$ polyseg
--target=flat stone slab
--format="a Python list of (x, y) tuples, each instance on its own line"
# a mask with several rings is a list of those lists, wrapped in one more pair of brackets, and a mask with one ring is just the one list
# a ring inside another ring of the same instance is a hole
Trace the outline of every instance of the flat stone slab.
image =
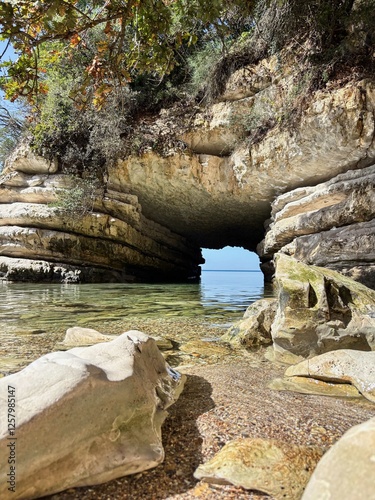
[(323, 454), (322, 448), (318, 447), (300, 446), (276, 440), (270, 440), (255, 438), (233, 440), (228, 443), (210, 460), (196, 469), (194, 476), (198, 479), (211, 483), (226, 484), (230, 483), (251, 490), (257, 490), (273, 496), (278, 499), (299, 500), (306, 485), (316, 465)]
[(306, 377), (286, 377), (272, 380), (268, 387), (272, 390), (298, 392), (296, 393), (336, 397), (355, 398), (362, 398), (361, 394), (353, 385), (347, 384), (332, 383)]
[(301, 362), (287, 369), (285, 375), (298, 380), (299, 377), (307, 377), (324, 381), (342, 384), (351, 384), (367, 399), (375, 403), (375, 352), (361, 351), (343, 349), (323, 354)]

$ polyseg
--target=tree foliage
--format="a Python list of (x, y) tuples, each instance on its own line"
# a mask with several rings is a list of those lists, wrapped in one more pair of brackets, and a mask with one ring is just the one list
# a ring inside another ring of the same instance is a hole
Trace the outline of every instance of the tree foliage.
[[(225, 27), (222, 19), (224, 11), (233, 6), (242, 8), (242, 16), (251, 10), (254, 2), (247, 0), (160, 0), (52, 0), (40, 1), (6, 0), (0, 3), (0, 18), (1, 36), (3, 40), (9, 40), (20, 55), (15, 62), (5, 63), (8, 71), (8, 80), (3, 82), (8, 98), (13, 100), (20, 96), (27, 96), (31, 99), (37, 94), (45, 94), (48, 88), (43, 77), (44, 68), (41, 59), (40, 49), (53, 42), (62, 41), (60, 52), (51, 51), (51, 60), (56, 59), (56, 56), (73, 57), (76, 51), (86, 52), (88, 44), (94, 45), (92, 57), (85, 68), (85, 85), (94, 84), (97, 102), (102, 102), (104, 96), (110, 92), (114, 81), (120, 84), (132, 80), (135, 72), (162, 75), (170, 73), (176, 65), (176, 51), (183, 45), (190, 45), (196, 42), (200, 31), (216, 26), (218, 31), (222, 31)], [(92, 33), (97, 27), (101, 28), (102, 36), (93, 41)]]
[(123, 140), (135, 134), (134, 144), (148, 142), (151, 148), (159, 145), (137, 126), (141, 114), (153, 113), (190, 93), (193, 99), (214, 99), (219, 96), (231, 74), (242, 66), (256, 63), (262, 58), (288, 47), (303, 61), (302, 68), (309, 62), (318, 87), (339, 72), (340, 68), (356, 66), (360, 75), (374, 66), (375, 0), (211, 0), (5, 0), (0, 3), (0, 39), (10, 41), (19, 57), (14, 61), (0, 62), (7, 74), (0, 82), (9, 100), (21, 99), (29, 101), (34, 122), (34, 145), (38, 153), (59, 158), (60, 163), (79, 173), (90, 171), (95, 176), (109, 161), (114, 161), (126, 145)]
[(7, 102), (0, 98), (0, 172), (2, 169), (6, 159), (14, 149), (18, 143), (25, 129), (25, 122), (23, 112), (18, 109), (12, 109)]
[[(304, 2), (297, 0), (77, 0), (4, 0), (0, 5), (0, 38), (11, 42), (19, 56), (16, 61), (2, 63), (7, 69), (8, 77), (1, 79), (8, 98), (12, 100), (24, 95), (34, 102), (37, 95), (47, 94), (49, 84), (44, 77), (48, 64), (53, 64), (60, 58), (73, 60), (78, 52), (86, 55), (85, 65), (79, 83), (82, 88), (93, 87), (93, 100), (99, 107), (115, 86), (127, 84), (141, 74), (151, 74), (160, 79), (174, 70), (191, 46), (200, 43), (214, 34), (217, 40), (224, 46), (227, 38), (239, 36), (244, 29), (244, 19), (250, 19), (247, 29), (254, 28), (253, 52), (259, 54), (279, 49), (292, 41), (302, 45), (308, 40), (311, 54), (325, 54), (340, 46), (352, 31), (363, 32), (367, 46), (373, 45), (374, 18), (373, 13), (375, 0), (311, 0)], [(76, 92), (81, 91), (77, 84)]]

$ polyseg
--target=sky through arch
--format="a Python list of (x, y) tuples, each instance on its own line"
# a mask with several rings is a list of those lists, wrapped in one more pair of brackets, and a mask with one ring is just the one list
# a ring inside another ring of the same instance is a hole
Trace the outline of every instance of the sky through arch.
[(231, 247), (227, 246), (220, 250), (206, 249), (202, 249), (202, 254), (206, 261), (201, 267), (203, 271), (208, 270), (260, 270), (259, 265), (259, 257), (254, 253), (239, 247)]

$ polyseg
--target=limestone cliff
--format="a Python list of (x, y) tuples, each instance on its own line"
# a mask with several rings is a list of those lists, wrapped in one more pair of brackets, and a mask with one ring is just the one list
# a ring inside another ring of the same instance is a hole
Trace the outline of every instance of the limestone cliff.
[(362, 169), (350, 170), (314, 187), (300, 188), (279, 196), (272, 205), (272, 221), (264, 239), (258, 249), (264, 258), (271, 257), (277, 252), (285, 253), (307, 263), (338, 270), (375, 289), (375, 220), (375, 165)]
[[(1, 268), (8, 279), (31, 279), (34, 267), (14, 260), (41, 261), (36, 277), (70, 274), (71, 279), (124, 279), (128, 276), (182, 279), (199, 274), (200, 247), (219, 248), (230, 244), (254, 250), (264, 236), (264, 226), (271, 213), (271, 203), (279, 196), (272, 209), (273, 222), (264, 243), (258, 247), (263, 262), (271, 262), (274, 253), (282, 249), (302, 260), (343, 270), (371, 284), (373, 253), (373, 164), (375, 160), (375, 82), (368, 80), (328, 86), (312, 96), (293, 127), (286, 125), (285, 117), (295, 96), (301, 91), (290, 66), (280, 67), (277, 56), (253, 66), (243, 68), (232, 75), (221, 98), (214, 104), (186, 110), (188, 127), (179, 133), (186, 147), (163, 156), (151, 150), (141, 155), (124, 158), (108, 170), (105, 193), (96, 199), (94, 211), (77, 220), (67, 219), (50, 206), (62, 189), (69, 189), (69, 180), (58, 168), (30, 155), (19, 154), (8, 164), (0, 183), (0, 240)], [(161, 112), (152, 125), (161, 134), (174, 125), (172, 113)], [(23, 266), (24, 275), (16, 270)], [(339, 175), (349, 171), (346, 178)]]
[(199, 275), (200, 251), (185, 239), (143, 216), (137, 197), (129, 193), (110, 190), (96, 198), (93, 211), (74, 218), (53, 205), (62, 190), (73, 188), (74, 179), (56, 172), (55, 168), (42, 159), (36, 157), (28, 150), (21, 150), (13, 157), (11, 166), (6, 169), (2, 177), (0, 187), (0, 269), (7, 280), (30, 281), (38, 280), (75, 282), (96, 281), (123, 281), (141, 278), (146, 280), (161, 279), (185, 279)]

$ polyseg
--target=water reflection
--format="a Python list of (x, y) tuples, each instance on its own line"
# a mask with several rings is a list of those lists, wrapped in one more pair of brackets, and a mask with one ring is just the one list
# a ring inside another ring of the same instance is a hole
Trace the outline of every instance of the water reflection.
[(95, 324), (99, 330), (101, 322), (115, 322), (131, 316), (138, 317), (200, 317), (212, 323), (233, 321), (240, 318), (248, 305), (264, 295), (263, 276), (260, 272), (214, 272), (204, 271), (200, 284), (95, 284), (73, 285), (4, 283), (0, 284), (0, 324), (3, 334), (16, 333), (31, 333), (47, 331), (60, 332), (71, 326), (77, 325), (84, 326)]

